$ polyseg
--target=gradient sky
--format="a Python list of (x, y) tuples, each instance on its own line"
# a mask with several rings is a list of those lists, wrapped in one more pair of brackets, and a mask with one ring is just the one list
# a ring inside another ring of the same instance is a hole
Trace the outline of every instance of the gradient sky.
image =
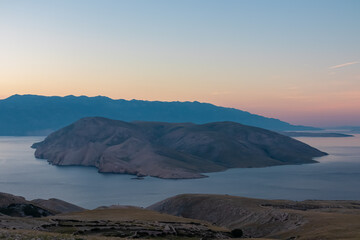
[(16, 94), (69, 95), (104, 95), (113, 98), (176, 101), (194, 101), (209, 102), (218, 105), (237, 108), (270, 117), (275, 117), (291, 123), (317, 126), (360, 125), (360, 0), (282, 0), (232, 0), (97, 0), (0, 0), (0, 99)]

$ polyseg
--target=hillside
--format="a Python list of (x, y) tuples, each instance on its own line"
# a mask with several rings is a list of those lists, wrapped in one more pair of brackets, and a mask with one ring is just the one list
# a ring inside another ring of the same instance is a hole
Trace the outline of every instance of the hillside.
[(129, 101), (125, 100), (115, 100), (105, 97), (88, 97), (84, 96), (78, 97), (73, 96), (59, 97), (49, 97), (33, 95), (15, 95), (6, 99), (0, 100), (0, 135), (5, 136), (34, 135), (46, 135), (84, 117), (100, 116), (125, 121), (150, 121), (173, 122), (190, 122), (199, 124), (204, 123), (220, 121), (231, 121), (272, 130), (282, 131), (289, 130), (313, 130), (316, 128), (300, 126), (295, 126), (277, 119), (268, 118), (243, 111), (237, 109), (221, 107), (206, 103), (192, 102), (171, 102), (149, 101), (133, 100)]
[[(6, 214), (0, 215), (0, 239), (62, 239), (126, 239), (187, 239), (191, 240), (198, 239), (226, 239), (233, 236), (228, 229), (215, 226), (203, 221), (199, 220), (178, 217), (141, 208), (129, 206), (114, 206), (90, 210), (86, 210), (79, 207), (76, 212), (52, 213), (40, 216)], [(0, 193), (0, 200), (3, 204), (6, 200), (8, 204), (1, 207), (10, 207), (22, 201), (27, 201), (24, 198)], [(59, 200), (64, 206), (64, 201)], [(26, 204), (30, 204), (29, 200)], [(76, 206), (69, 203), (69, 205)]]
[(100, 172), (105, 172), (135, 174), (139, 176), (151, 176), (163, 178), (198, 178), (205, 176), (201, 173), (220, 171), (230, 168), (251, 167), (261, 167), (278, 165), (312, 163), (316, 162), (311, 158), (325, 155), (326, 154), (301, 142), (274, 132), (259, 128), (247, 126), (232, 122), (218, 122), (199, 125), (190, 123), (126, 122), (98, 117), (94, 118), (85, 118), (51, 134), (42, 142), (32, 145), (36, 149), (35, 154), (36, 158), (46, 159), (51, 163), (57, 165), (71, 165), (94, 166), (98, 168)]
[(42, 199), (38, 199), (29, 201), (22, 197), (6, 193), (0, 193), (0, 214), (3, 214), (11, 216), (20, 217), (32, 217), (49, 216), (61, 213), (67, 213), (79, 211), (83, 211), (85, 209), (80, 207), (64, 201), (57, 199), (47, 199), (49, 200)]
[[(187, 239), (191, 240), (210, 239), (248, 238), (275, 239), (317, 240), (322, 239), (332, 240), (343, 239), (356, 240), (360, 238), (360, 201), (322, 200), (309, 200), (300, 202), (285, 200), (274, 200), (256, 199), (223, 195), (193, 194), (184, 194), (166, 199), (151, 206), (146, 209), (132, 206), (119, 206), (102, 207), (92, 210), (78, 209), (78, 211), (59, 214), (53, 213), (47, 216), (38, 217), (29, 215), (25, 216), (12, 216), (7, 214), (0, 214), (0, 239), (22, 239), (31, 240), (36, 239), (43, 240), (52, 239), (56, 240), (95, 239), (169, 239)], [(23, 203), (26, 199), (8, 194), (0, 194), (0, 202), (9, 204), (2, 207)]]
[(263, 237), (275, 239), (295, 239), (299, 240), (322, 239), (360, 239), (360, 201), (332, 201), (310, 200), (298, 202), (287, 200), (272, 200), (256, 199), (223, 195), (189, 194), (184, 194), (169, 198), (164, 200), (147, 208), (149, 209), (177, 216), (202, 220), (210, 222), (215, 225), (232, 229), (242, 229), (245, 237)]

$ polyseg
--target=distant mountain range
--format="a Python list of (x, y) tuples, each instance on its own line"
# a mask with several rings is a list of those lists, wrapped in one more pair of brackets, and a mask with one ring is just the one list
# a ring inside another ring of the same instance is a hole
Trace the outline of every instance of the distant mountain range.
[(327, 154), (291, 138), (262, 128), (252, 127), (232, 122), (217, 122), (198, 125), (191, 123), (127, 122), (99, 117), (91, 117), (82, 119), (49, 135), (44, 141), (32, 145), (36, 149), (35, 154), (36, 158), (46, 159), (54, 165), (70, 165), (95, 166), (102, 172), (134, 174), (140, 176), (148, 176), (177, 179), (182, 178), (200, 178), (205, 176), (200, 173), (222, 171), (230, 168), (249, 167), (259, 167), (292, 164), (314, 163), (313, 157), (319, 157)]
[(173, 122), (190, 122), (198, 124), (221, 121), (232, 121), (247, 125), (278, 131), (315, 130), (318, 128), (303, 126), (296, 126), (273, 118), (269, 118), (232, 108), (219, 107), (208, 103), (192, 102), (163, 102), (159, 101), (125, 100), (116, 100), (101, 96), (95, 97), (80, 96), (52, 97), (33, 95), (14, 95), (6, 99), (0, 100), (0, 135), (5, 136), (46, 135), (71, 123), (82, 118), (87, 117), (97, 116), (126, 121), (150, 121)]
[(335, 127), (328, 128), (330, 129), (339, 131), (340, 130), (344, 132), (346, 132), (350, 134), (359, 134), (360, 132), (360, 126), (339, 126)]

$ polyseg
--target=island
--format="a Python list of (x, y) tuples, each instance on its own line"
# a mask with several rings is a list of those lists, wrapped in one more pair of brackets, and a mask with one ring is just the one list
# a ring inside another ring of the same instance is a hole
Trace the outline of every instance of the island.
[(33, 144), (36, 158), (47, 159), (49, 163), (56, 165), (69, 165), (92, 166), (98, 168), (99, 172), (132, 174), (140, 177), (149, 176), (171, 179), (201, 178), (206, 177), (203, 173), (222, 171), (231, 168), (246, 168), (293, 164), (315, 163), (314, 157), (319, 157), (327, 154), (295, 139), (264, 129), (248, 126), (233, 122), (217, 122), (204, 124), (182, 123), (147, 122), (127, 122), (99, 117), (88, 117), (80, 120), (49, 135), (44, 141)]

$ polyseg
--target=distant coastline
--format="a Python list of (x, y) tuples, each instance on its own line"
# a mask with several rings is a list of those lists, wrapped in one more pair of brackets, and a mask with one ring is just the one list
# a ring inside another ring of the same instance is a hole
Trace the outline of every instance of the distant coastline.
[(150, 121), (180, 123), (191, 123), (202, 124), (212, 122), (230, 121), (275, 131), (291, 131), (306, 130), (313, 131), (322, 129), (306, 126), (294, 125), (274, 118), (270, 118), (237, 109), (218, 106), (209, 103), (172, 101), (174, 102), (113, 99), (104, 96), (92, 97), (71, 95), (64, 97), (53, 96), (49, 97), (37, 95), (14, 95), (5, 99), (0, 99), (0, 115), (5, 117), (0, 118), (0, 136), (38, 136), (47, 135), (84, 117), (103, 117), (130, 122), (135, 121)]
[(284, 132), (279, 132), (282, 134), (291, 137), (354, 137), (354, 135), (339, 133), (321, 132), (306, 132), (298, 131), (294, 132), (286, 131)]

